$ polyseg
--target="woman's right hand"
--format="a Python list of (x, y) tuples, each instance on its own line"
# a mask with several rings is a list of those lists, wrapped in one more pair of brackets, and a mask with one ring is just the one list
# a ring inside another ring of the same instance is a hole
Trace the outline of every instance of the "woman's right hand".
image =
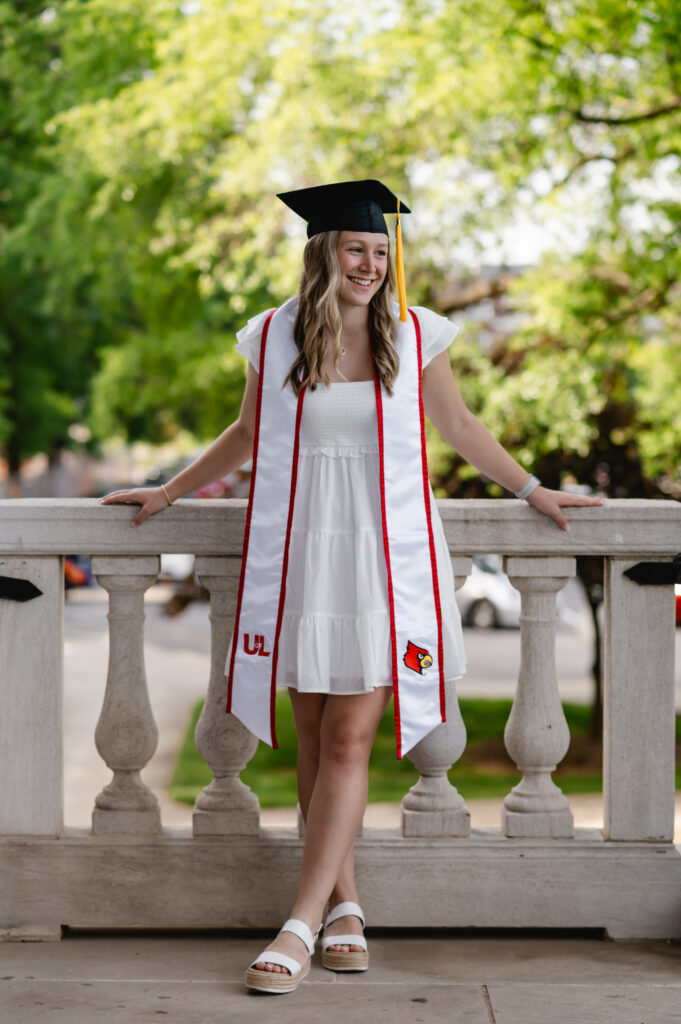
[(99, 499), (99, 504), (139, 504), (141, 508), (131, 521), (130, 526), (138, 526), (151, 515), (167, 507), (169, 503), (164, 492), (161, 487), (146, 487), (112, 492)]

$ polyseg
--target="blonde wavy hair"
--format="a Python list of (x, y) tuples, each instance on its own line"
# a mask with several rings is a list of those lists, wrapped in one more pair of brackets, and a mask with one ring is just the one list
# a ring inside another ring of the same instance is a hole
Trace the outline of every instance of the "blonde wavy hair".
[[(290, 382), (296, 396), (305, 385), (314, 391), (319, 382), (329, 385), (329, 376), (322, 368), (329, 339), (333, 347), (334, 369), (341, 354), (342, 321), (338, 302), (341, 274), (337, 253), (337, 246), (341, 231), (319, 232), (308, 240), (303, 255), (303, 267), (299, 291), (299, 303), (294, 326), (294, 337), (299, 353), (291, 368), (284, 384)], [(396, 287), (396, 276), (392, 261), (388, 258), (386, 276), (380, 290), (372, 297), (369, 307), (369, 329), (371, 349), (377, 374), (390, 395), (399, 369), (399, 360), (394, 344), (397, 334), (397, 325), (392, 305), (392, 295)]]

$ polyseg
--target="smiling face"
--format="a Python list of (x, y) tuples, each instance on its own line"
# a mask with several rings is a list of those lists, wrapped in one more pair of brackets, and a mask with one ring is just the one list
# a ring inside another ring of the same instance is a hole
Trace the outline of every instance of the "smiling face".
[(352, 231), (341, 231), (338, 241), (337, 253), (341, 274), (341, 281), (338, 296), (340, 302), (355, 306), (367, 306), (380, 289), (387, 274), (389, 254), (389, 240), (386, 234)]

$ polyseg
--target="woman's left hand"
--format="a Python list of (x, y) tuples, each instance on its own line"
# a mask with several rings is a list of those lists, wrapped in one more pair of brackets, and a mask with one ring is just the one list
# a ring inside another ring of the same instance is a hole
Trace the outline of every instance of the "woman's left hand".
[(548, 489), (540, 485), (526, 499), (531, 506), (554, 519), (562, 529), (569, 530), (569, 524), (561, 509), (567, 507), (601, 506), (605, 504), (604, 498), (582, 496), (568, 492)]

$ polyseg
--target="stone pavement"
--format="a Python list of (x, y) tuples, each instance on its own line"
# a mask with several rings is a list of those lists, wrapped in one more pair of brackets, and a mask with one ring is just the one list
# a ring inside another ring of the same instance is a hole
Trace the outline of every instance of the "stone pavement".
[(270, 1020), (279, 1024), (418, 1024), (681, 1024), (681, 944), (661, 942), (609, 943), (588, 935), (459, 932), (391, 933), (369, 931), (371, 966), (366, 974), (335, 974), (324, 969), (316, 955), (311, 972), (294, 994), (273, 996), (248, 993), (242, 985), (244, 966), (266, 946), (269, 936), (251, 933), (115, 934), (71, 932), (58, 944), (7, 944), (0, 946), (0, 1022), (7, 1024), (145, 1024), (165, 1018), (178, 1024), (248, 1024)]

